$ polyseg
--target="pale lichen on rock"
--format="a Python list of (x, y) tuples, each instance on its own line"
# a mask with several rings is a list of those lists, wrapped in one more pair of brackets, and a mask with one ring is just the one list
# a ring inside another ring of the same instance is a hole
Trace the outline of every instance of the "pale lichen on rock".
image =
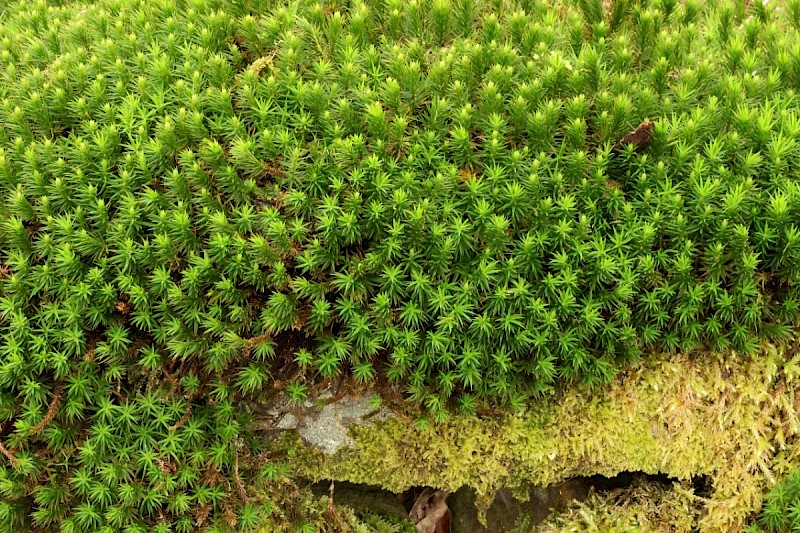
[(371, 402), (374, 395), (364, 394), (343, 395), (337, 399), (330, 391), (325, 391), (311, 400), (307, 400), (298, 405), (292, 403), (286, 395), (279, 393), (264, 407), (265, 415), (261, 417), (259, 427), (266, 430), (296, 430), (300, 437), (309, 445), (327, 454), (334, 454), (343, 447), (353, 446), (355, 442), (350, 434), (350, 428), (357, 424), (363, 424), (369, 421), (380, 421), (392, 417), (391, 412), (385, 408), (375, 408)]

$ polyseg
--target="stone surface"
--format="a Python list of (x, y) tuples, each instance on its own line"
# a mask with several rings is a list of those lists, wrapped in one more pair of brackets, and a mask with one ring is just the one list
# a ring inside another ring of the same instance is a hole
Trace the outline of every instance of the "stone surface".
[(278, 393), (259, 409), (259, 428), (266, 430), (280, 431), (297, 430), (300, 436), (309, 444), (328, 454), (333, 454), (343, 447), (355, 444), (348, 433), (353, 425), (388, 419), (394, 415), (386, 408), (375, 409), (372, 405), (373, 394), (347, 395), (336, 399), (331, 391), (325, 391), (314, 398), (306, 401), (299, 405), (293, 404), (285, 394)]

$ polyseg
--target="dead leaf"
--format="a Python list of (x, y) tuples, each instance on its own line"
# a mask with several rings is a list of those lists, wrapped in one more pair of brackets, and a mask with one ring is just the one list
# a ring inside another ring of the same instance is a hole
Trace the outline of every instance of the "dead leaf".
[(417, 498), (409, 514), (411, 520), (415, 525), (418, 533), (450, 533), (450, 512), (446, 502), (449, 492), (428, 488)]
[(640, 153), (646, 149), (652, 142), (652, 134), (655, 124), (651, 121), (647, 121), (642, 123), (634, 130), (624, 136), (622, 140), (614, 145), (611, 152), (617, 152), (623, 149), (627, 144), (634, 144), (636, 148), (636, 152)]

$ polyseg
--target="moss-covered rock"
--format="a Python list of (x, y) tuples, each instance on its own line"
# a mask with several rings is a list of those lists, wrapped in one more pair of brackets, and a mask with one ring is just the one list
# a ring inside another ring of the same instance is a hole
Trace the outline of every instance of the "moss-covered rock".
[(698, 511), (694, 522), (704, 531), (738, 531), (760, 504), (765, 486), (786, 469), (797, 456), (796, 378), (800, 358), (784, 348), (767, 345), (753, 358), (732, 353), (649, 357), (604, 388), (592, 391), (575, 386), (546, 401), (530, 405), (523, 414), (482, 417), (455, 416), (450, 421), (425, 428), (406, 415), (353, 429), (354, 445), (330, 457), (309, 448), (295, 460), (298, 473), (316, 479), (333, 479), (380, 485), (396, 493), (418, 484), (454, 491), (463, 486), (473, 487), (479, 495), (479, 504), (486, 509), (498, 487), (509, 487), (522, 493), (529, 484), (545, 486), (573, 477), (599, 474), (612, 476), (624, 471), (658, 472), (682, 480), (705, 474), (714, 484), (708, 499), (686, 493)]

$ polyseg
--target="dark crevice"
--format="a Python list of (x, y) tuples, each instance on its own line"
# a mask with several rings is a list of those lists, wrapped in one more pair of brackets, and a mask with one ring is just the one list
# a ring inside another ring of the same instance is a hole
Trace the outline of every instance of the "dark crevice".
[[(448, 496), (447, 502), (452, 518), (449, 524), (452, 533), (500, 533), (511, 530), (521, 516), (527, 516), (531, 524), (535, 525), (545, 520), (552, 511), (563, 508), (571, 502), (586, 500), (592, 492), (606, 492), (631, 487), (643, 482), (660, 484), (669, 487), (680, 480), (663, 474), (646, 474), (642, 472), (624, 472), (612, 477), (598, 475), (571, 478), (561, 483), (543, 487), (530, 486), (527, 501), (515, 497), (509, 489), (503, 488), (497, 491), (494, 501), (487, 513), (487, 526), (479, 523), (474, 489), (463, 487)], [(407, 518), (413, 504), (428, 487), (415, 486), (401, 493), (394, 493), (377, 486), (336, 481), (334, 485), (334, 503), (352, 508), (358, 516), (369, 513), (387, 516)], [(689, 482), (696, 495), (705, 497), (709, 496), (713, 488), (711, 480), (708, 476), (695, 476)], [(327, 496), (330, 492), (330, 479), (319, 482), (308, 482), (308, 486), (316, 496)]]

